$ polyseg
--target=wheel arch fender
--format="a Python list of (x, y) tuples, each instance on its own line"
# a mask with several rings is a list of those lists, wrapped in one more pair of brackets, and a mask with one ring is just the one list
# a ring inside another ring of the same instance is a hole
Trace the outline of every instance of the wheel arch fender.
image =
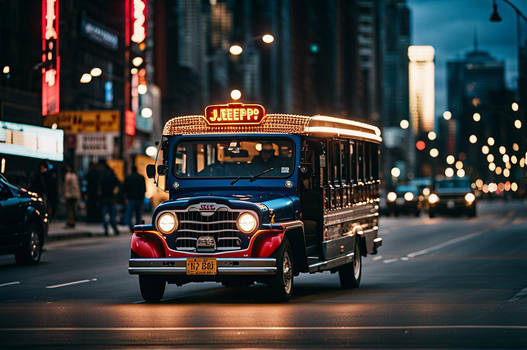
[(308, 272), (308, 264), (306, 250), (306, 245), (304, 229), (303, 225), (301, 222), (297, 225), (293, 225), (285, 229), (285, 233), (284, 237), (290, 242), (291, 248), (293, 252), (293, 257), (295, 272), (296, 275), (300, 272)]

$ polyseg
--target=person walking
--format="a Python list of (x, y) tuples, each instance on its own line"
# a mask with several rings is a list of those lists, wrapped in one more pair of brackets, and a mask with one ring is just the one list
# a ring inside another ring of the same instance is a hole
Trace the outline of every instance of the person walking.
[[(104, 231), (105, 235), (108, 235), (108, 222), (111, 225), (115, 235), (119, 235), (119, 233), (116, 222), (116, 213), (115, 198), (119, 188), (119, 181), (114, 173), (110, 167), (105, 162), (103, 172), (100, 178), (99, 189), (99, 194), (101, 199), (102, 205), (102, 219)], [(106, 217), (109, 216), (109, 219)]]
[(75, 172), (73, 171), (71, 166), (67, 165), (66, 170), (64, 185), (64, 196), (66, 201), (67, 215), (67, 219), (66, 226), (74, 229), (76, 222), (76, 206), (77, 202), (80, 198), (80, 190), (79, 185), (78, 178)]
[(137, 168), (134, 164), (131, 169), (132, 171), (125, 179), (123, 188), (126, 202), (127, 200), (126, 211), (126, 223), (129, 227), (131, 232), (133, 232), (132, 215), (135, 215), (135, 225), (140, 224), (142, 219), (143, 204), (146, 190), (145, 178), (137, 172)]
[(85, 178), (87, 183), (85, 197), (87, 205), (87, 222), (91, 223), (100, 222), (101, 214), (101, 209), (99, 203), (99, 197), (98, 188), (100, 180), (100, 172), (95, 163), (94, 162), (90, 162), (88, 171)]

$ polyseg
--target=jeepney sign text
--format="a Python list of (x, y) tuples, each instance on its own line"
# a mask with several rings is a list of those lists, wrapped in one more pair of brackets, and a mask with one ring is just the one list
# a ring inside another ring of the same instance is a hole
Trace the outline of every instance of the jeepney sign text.
[(255, 104), (230, 104), (226, 105), (215, 105), (207, 106), (205, 110), (205, 120), (210, 125), (257, 125), (261, 123), (265, 116), (265, 110), (263, 106)]

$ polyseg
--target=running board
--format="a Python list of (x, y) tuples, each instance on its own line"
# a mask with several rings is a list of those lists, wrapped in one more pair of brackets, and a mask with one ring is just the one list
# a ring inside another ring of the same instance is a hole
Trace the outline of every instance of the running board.
[(354, 252), (352, 252), (348, 254), (337, 258), (325, 261), (319, 262), (309, 265), (309, 272), (312, 273), (324, 271), (333, 269), (342, 265), (353, 262)]

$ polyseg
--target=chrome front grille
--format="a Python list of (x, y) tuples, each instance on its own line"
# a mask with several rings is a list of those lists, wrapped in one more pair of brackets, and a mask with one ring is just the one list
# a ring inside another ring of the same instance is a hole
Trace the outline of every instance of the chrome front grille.
[(187, 210), (179, 211), (175, 211), (178, 217), (179, 225), (177, 230), (174, 234), (167, 236), (167, 243), (171, 249), (190, 252), (199, 251), (196, 246), (199, 237), (206, 236), (214, 237), (215, 243), (215, 251), (221, 252), (226, 251), (240, 250), (246, 248), (248, 244), (248, 237), (237, 230), (236, 221), (239, 215), (243, 211), (231, 209), (225, 206), (220, 206), (215, 212), (206, 212), (200, 211), (191, 206)]

